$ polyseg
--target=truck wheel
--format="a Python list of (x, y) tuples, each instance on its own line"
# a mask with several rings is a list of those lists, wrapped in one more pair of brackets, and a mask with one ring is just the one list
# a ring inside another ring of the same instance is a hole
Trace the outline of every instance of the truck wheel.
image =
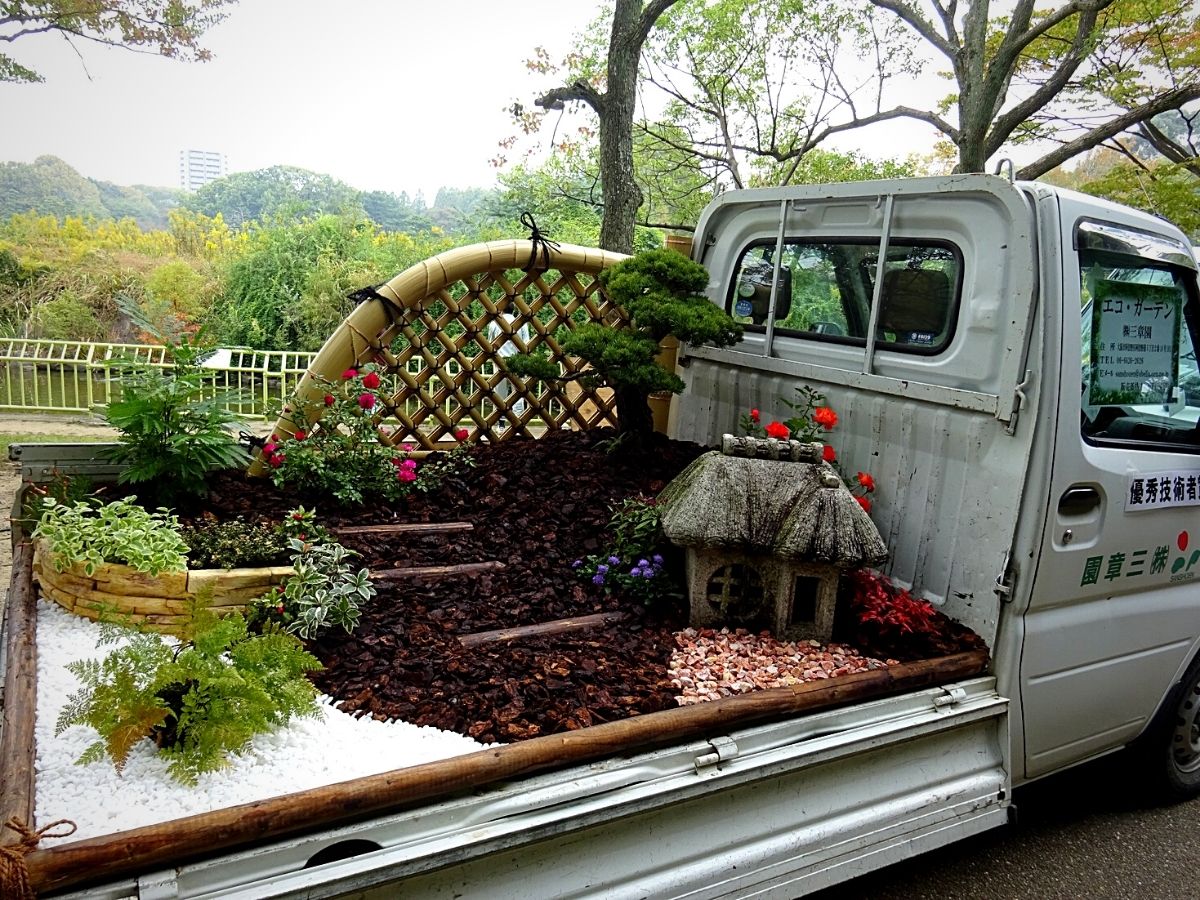
[(1167, 802), (1175, 802), (1200, 795), (1200, 656), (1191, 663), (1182, 680), (1135, 749), (1145, 766), (1143, 770), (1149, 782), (1149, 786), (1159, 798)]

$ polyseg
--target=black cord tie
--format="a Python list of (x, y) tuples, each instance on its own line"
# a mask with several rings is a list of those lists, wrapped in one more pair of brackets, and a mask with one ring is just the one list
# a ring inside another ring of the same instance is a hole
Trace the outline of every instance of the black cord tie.
[(401, 320), (405, 309), (385, 295), (381, 294), (375, 286), (367, 286), (354, 291), (347, 295), (347, 299), (360, 303), (371, 300), (377, 300), (383, 303), (389, 315), (390, 320), (394, 323)]
[(536, 267), (539, 248), (542, 255), (542, 268), (547, 270), (550, 266), (550, 257), (551, 251), (558, 252), (560, 248), (558, 243), (547, 238), (539, 229), (531, 213), (524, 211), (520, 217), (520, 223), (531, 230), (529, 239), (532, 243), (531, 254), (526, 269), (531, 271)]
[(243, 444), (252, 452), (259, 450), (267, 443), (266, 439), (258, 436), (246, 431), (239, 431), (238, 437), (239, 443)]

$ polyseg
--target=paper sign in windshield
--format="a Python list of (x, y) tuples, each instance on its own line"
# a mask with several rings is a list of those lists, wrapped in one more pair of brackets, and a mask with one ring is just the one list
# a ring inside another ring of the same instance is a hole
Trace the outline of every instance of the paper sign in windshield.
[(1179, 335), (1180, 292), (1174, 288), (1099, 279), (1094, 286), (1091, 360), (1092, 359), (1089, 399), (1091, 405), (1157, 402), (1169, 397), (1176, 381)]
[(1124, 508), (1128, 512), (1175, 507), (1200, 505), (1200, 473), (1193, 471), (1167, 471), (1158, 473), (1129, 476)]

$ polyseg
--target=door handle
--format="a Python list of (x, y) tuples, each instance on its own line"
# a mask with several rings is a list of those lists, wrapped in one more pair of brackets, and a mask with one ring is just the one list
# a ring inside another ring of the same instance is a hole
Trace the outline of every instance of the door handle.
[(1058, 505), (1058, 511), (1059, 515), (1076, 516), (1086, 514), (1100, 505), (1101, 501), (1100, 493), (1095, 487), (1076, 485), (1067, 489), (1060, 498)]

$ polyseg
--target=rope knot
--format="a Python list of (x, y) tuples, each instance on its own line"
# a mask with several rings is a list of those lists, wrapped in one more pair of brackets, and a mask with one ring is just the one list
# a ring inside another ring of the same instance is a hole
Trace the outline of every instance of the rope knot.
[[(77, 829), (76, 824), (68, 819), (60, 819), (35, 830), (14, 815), (3, 826), (17, 833), (21, 839), (16, 844), (0, 848), (0, 897), (16, 900), (33, 900), (36, 896), (30, 883), (24, 857), (36, 848), (42, 838), (63, 838), (71, 836)], [(54, 834), (51, 830), (65, 825), (68, 829)]]
[(533, 270), (537, 265), (537, 258), (540, 249), (542, 257), (542, 268), (547, 270), (550, 266), (550, 257), (551, 251), (557, 252), (561, 248), (558, 243), (550, 239), (540, 231), (533, 216), (530, 212), (526, 211), (521, 214), (519, 222), (530, 230), (530, 240), (532, 245), (530, 257), (526, 267), (527, 270)]

